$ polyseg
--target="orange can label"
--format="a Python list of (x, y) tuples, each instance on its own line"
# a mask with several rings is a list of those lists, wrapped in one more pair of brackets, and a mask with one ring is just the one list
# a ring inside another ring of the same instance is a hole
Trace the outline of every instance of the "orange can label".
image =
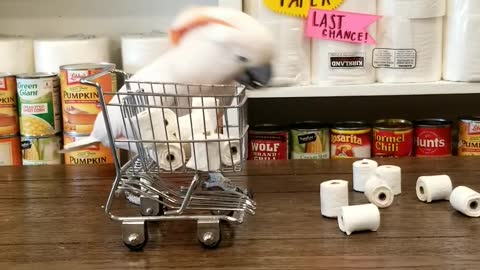
[[(100, 144), (96, 145), (90, 146), (81, 150), (70, 152), (65, 154), (65, 164), (113, 164), (113, 159), (111, 149), (104, 146)], [(77, 136), (70, 134), (64, 134), (64, 141), (65, 145), (79, 140), (87, 136)]]
[(0, 166), (17, 166), (22, 165), (20, 139), (17, 135), (13, 137), (6, 137), (0, 138)]
[(471, 120), (466, 119), (459, 122), (459, 131), (458, 154), (460, 156), (480, 156), (480, 120), (473, 119)]
[(16, 80), (15, 76), (5, 76), (0, 78), (0, 136), (5, 136), (14, 135), (18, 133), (19, 129), (18, 122), (17, 103), (16, 84)]

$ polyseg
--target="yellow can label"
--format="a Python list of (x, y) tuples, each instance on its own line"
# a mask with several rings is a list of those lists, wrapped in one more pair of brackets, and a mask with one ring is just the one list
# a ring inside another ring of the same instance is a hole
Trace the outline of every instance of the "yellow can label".
[(14, 76), (6, 76), (4, 77), (0, 77), (0, 136), (5, 136), (17, 134), (19, 130), (18, 123), (17, 103), (16, 84), (16, 80)]
[[(65, 156), (65, 164), (113, 164), (113, 159), (111, 149), (104, 146), (100, 144), (88, 147), (84, 149), (72, 152), (66, 153)], [(64, 134), (64, 143), (65, 145), (79, 140), (87, 136), (79, 136)]]

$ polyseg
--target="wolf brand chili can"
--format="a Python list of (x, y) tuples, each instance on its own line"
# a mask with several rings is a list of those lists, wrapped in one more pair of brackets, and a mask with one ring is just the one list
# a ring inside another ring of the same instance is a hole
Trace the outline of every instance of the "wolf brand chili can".
[(338, 122), (332, 127), (330, 135), (331, 149), (331, 155), (332, 159), (351, 158), (367, 158), (371, 157), (371, 127), (367, 123), (359, 121), (346, 121), (344, 122)]
[(409, 121), (401, 119), (383, 119), (375, 122), (373, 130), (373, 143), (372, 152), (373, 156), (388, 157), (402, 157), (411, 156), (413, 151), (413, 124)]
[(34, 73), (30, 74), (25, 74), (17, 75), (18, 108), (20, 117), (20, 134), (27, 136), (47, 136), (55, 134), (61, 131), (61, 124), (59, 80), (56, 74), (52, 73)]
[(16, 79), (13, 75), (6, 73), (0, 73), (0, 136), (9, 136), (17, 134), (19, 130), (18, 124), (17, 101), (17, 96)]
[[(92, 131), (94, 122), (101, 109), (98, 93), (96, 87), (85, 85), (80, 83), (80, 79), (86, 77), (94, 75), (108, 69), (116, 68), (114, 64), (81, 64), (65, 65), (60, 67), (61, 95), (64, 132), (80, 134), (87, 134)], [(111, 93), (116, 91), (117, 85), (116, 76), (113, 74), (108, 74), (95, 80), (96, 82), (100, 84), (104, 93)], [(113, 96), (111, 95), (104, 95), (107, 104)]]
[(266, 124), (254, 126), (251, 130), (250, 128), (248, 138), (249, 143), (248, 160), (288, 160), (288, 148), (289, 136), (288, 131), (278, 125)]
[(473, 117), (462, 117), (459, 121), (459, 132), (458, 153), (459, 156), (480, 156), (480, 116)]
[(17, 166), (22, 165), (21, 155), (20, 140), (20, 136), (5, 136), (0, 138), (0, 166)]
[(329, 159), (330, 155), (329, 134), (329, 129), (328, 125), (312, 121), (295, 123), (290, 130), (290, 139), (291, 143), (290, 156), (291, 159)]
[[(90, 146), (81, 150), (76, 151), (72, 152), (66, 153), (64, 158), (65, 164), (113, 164), (113, 159), (111, 149), (99, 144), (98, 145)], [(65, 145), (79, 140), (88, 136), (89, 135), (80, 135), (64, 133), (64, 143)]]
[(62, 162), (61, 154), (58, 152), (61, 148), (61, 136), (57, 135), (51, 135), (53, 136), (34, 137), (26, 136), (22, 136), (21, 141), (22, 156), (23, 162), (22, 160), (23, 165), (44, 165), (61, 164)]
[(452, 152), (451, 125), (451, 121), (446, 120), (442, 119), (421, 119), (414, 122), (415, 132), (414, 142), (415, 144), (414, 150), (415, 156), (419, 157), (446, 156), (451, 156)]

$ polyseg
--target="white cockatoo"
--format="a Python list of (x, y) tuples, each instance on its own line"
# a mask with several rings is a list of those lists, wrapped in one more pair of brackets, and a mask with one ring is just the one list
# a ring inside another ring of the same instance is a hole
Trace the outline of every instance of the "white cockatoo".
[[(273, 50), (274, 42), (271, 34), (267, 28), (245, 13), (232, 9), (216, 7), (193, 7), (185, 10), (178, 15), (171, 26), (170, 33), (171, 46), (165, 53), (130, 77), (130, 81), (161, 83), (199, 84), (230, 84), (236, 81), (250, 88), (258, 88), (267, 84), (271, 77), (270, 63), (273, 57)], [(90, 136), (82, 140), (66, 145), (62, 152), (74, 151), (91, 145), (100, 143), (110, 147), (103, 114), (99, 112)], [(123, 121), (120, 106), (106, 106), (114, 139), (131, 137), (132, 132), (127, 121)], [(184, 87), (170, 87), (130, 84), (132, 92), (144, 87), (144, 91), (163, 92), (170, 94), (186, 94), (188, 90)], [(209, 88), (212, 95), (216, 95), (215, 91), (226, 91), (225, 88)], [(114, 96), (109, 104), (118, 104), (120, 99)], [(161, 102), (173, 103), (173, 98), (162, 98)], [(127, 91), (125, 84), (118, 92), (123, 93)], [(116, 146), (128, 150), (127, 145), (120, 145)], [(210, 95), (202, 89), (204, 95)], [(160, 100), (148, 100), (153, 103)], [(177, 103), (186, 101), (175, 100)], [(193, 87), (190, 91), (197, 91)]]

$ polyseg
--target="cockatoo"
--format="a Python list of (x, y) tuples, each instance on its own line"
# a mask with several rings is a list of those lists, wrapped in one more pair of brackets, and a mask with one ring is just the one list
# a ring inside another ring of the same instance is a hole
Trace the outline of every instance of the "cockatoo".
[[(234, 9), (215, 7), (193, 7), (185, 10), (178, 15), (171, 26), (170, 33), (171, 46), (166, 52), (132, 76), (129, 81), (190, 84), (230, 84), (236, 81), (250, 89), (262, 87), (268, 83), (271, 77), (270, 63), (273, 57), (273, 40), (272, 35), (266, 27), (245, 13)], [(65, 145), (63, 153), (81, 149), (93, 144), (101, 144), (110, 147), (103, 115), (101, 111), (96, 118), (92, 132), (87, 138)], [(132, 132), (127, 120), (123, 121), (120, 106), (106, 106), (114, 139), (125, 138), (131, 138)], [(187, 87), (153, 87), (149, 85), (141, 85), (131, 84), (131, 92), (143, 87), (145, 91), (160, 93), (164, 91), (168, 94), (187, 94)], [(148, 100), (152, 102), (174, 103), (174, 99), (166, 98), (161, 100)], [(225, 91), (225, 88), (209, 88), (213, 95), (226, 93), (215, 93), (215, 91)], [(111, 99), (110, 104), (118, 104), (120, 99), (115, 96)], [(128, 145), (117, 145), (117, 147), (129, 150)], [(118, 92), (122, 93), (128, 91), (124, 85)], [(204, 95), (210, 95), (202, 89)], [(175, 102), (186, 102), (187, 99)], [(200, 91), (194, 89), (190, 91)], [(189, 94), (199, 94), (193, 92)]]

